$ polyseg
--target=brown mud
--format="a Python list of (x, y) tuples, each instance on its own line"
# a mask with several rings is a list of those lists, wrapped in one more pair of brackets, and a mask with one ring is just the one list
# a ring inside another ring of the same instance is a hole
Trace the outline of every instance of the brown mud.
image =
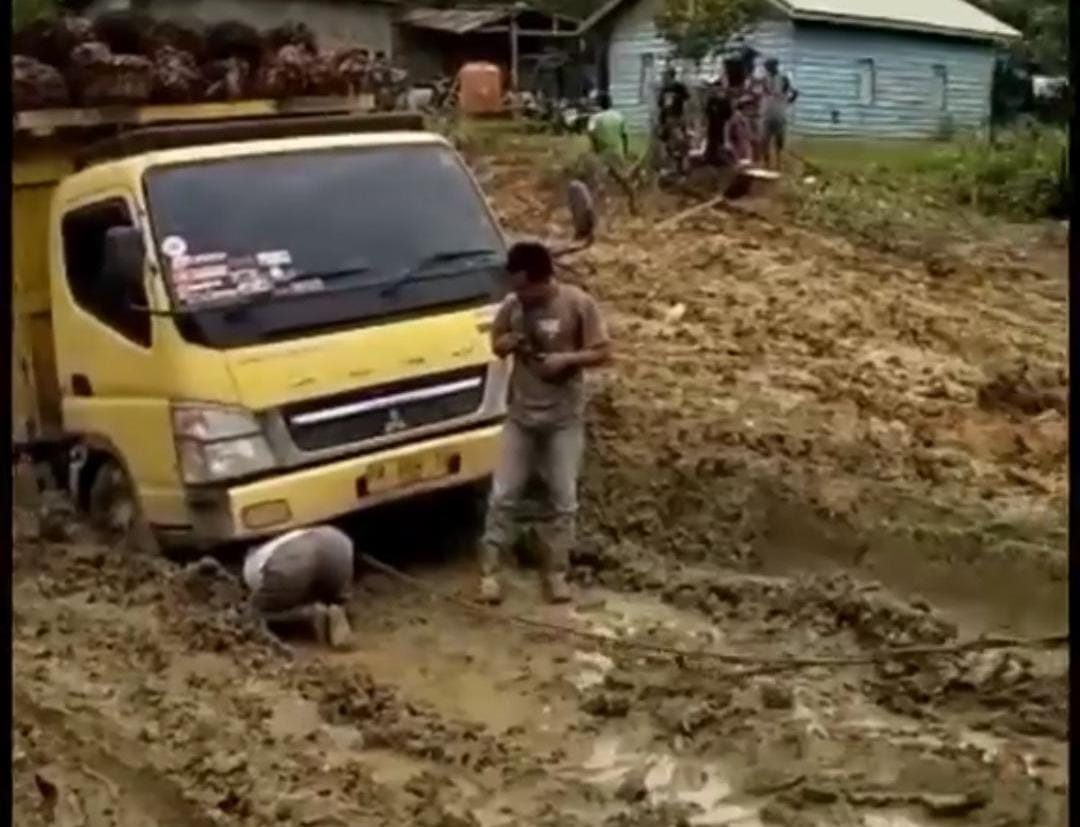
[[(619, 347), (619, 365), (595, 381), (581, 546), (574, 558), (575, 601), (565, 608), (545, 606), (534, 571), (512, 571), (506, 611), (591, 632), (612, 643), (557, 636), (484, 618), (380, 574), (361, 570), (351, 607), (358, 644), (346, 654), (278, 644), (244, 614), (233, 568), (206, 561), (184, 567), (95, 544), (78, 524), (45, 531), (33, 513), (17, 510), (13, 530), (15, 709), (13, 756), (16, 823), (27, 825), (422, 825), (426, 827), (756, 825), (894, 827), (1065, 825), (1067, 809), (1067, 653), (1013, 648), (862, 665), (775, 671), (623, 648), (618, 641), (771, 657), (865, 654), (889, 646), (949, 644), (981, 633), (1033, 635), (1062, 632), (1067, 624), (1065, 522), (1065, 251), (1037, 234), (958, 251), (948, 267), (894, 259), (743, 213), (717, 210), (658, 233), (650, 220), (616, 216), (593, 249), (573, 261), (574, 272), (610, 311)], [(468, 548), (476, 528), (444, 497), (387, 510), (349, 524), (361, 548), (420, 577), (431, 589), (468, 597), (476, 584)], [(550, 213), (531, 144), (509, 148), (485, 174), (509, 228), (536, 231), (535, 218)]]

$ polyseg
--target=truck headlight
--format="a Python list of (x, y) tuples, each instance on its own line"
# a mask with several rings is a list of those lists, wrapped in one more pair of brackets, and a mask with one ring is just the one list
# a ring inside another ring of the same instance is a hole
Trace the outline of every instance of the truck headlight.
[(175, 405), (172, 410), (173, 424), (182, 478), (185, 483), (196, 484), (226, 480), (266, 470), (275, 466), (274, 457), (257, 421), (251, 412), (242, 409), (184, 403)]

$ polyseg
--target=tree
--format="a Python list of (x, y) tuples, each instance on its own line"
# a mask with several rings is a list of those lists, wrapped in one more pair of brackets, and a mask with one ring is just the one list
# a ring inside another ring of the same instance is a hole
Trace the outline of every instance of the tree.
[(1023, 36), (1010, 50), (1013, 57), (1021, 63), (1030, 64), (1038, 72), (1052, 74), (1068, 72), (1070, 55), (1068, 18), (1069, 0), (975, 0), (976, 4), (991, 14), (1020, 31)]
[(658, 33), (670, 44), (672, 57), (699, 63), (707, 58), (716, 56), (727, 48), (732, 39), (744, 32), (761, 16), (765, 8), (765, 0), (663, 0), (655, 21)]
[(16, 31), (36, 19), (53, 17), (57, 10), (57, 2), (53, 0), (12, 0), (11, 4), (12, 24), (12, 30)]

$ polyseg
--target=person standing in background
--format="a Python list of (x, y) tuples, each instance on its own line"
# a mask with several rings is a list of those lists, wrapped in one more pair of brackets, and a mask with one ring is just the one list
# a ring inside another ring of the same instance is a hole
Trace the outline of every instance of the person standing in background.
[(729, 160), (725, 151), (725, 135), (726, 125), (732, 114), (733, 108), (727, 85), (723, 77), (717, 77), (709, 86), (704, 109), (706, 125), (705, 163), (715, 167), (726, 166)]
[(738, 102), (734, 113), (727, 123), (725, 129), (725, 148), (736, 167), (744, 167), (753, 165), (755, 158), (753, 119), (756, 108), (754, 100), (751, 95), (744, 95)]
[(591, 116), (589, 120), (587, 130), (594, 152), (607, 162), (613, 162), (619, 167), (629, 154), (629, 142), (625, 119), (622, 114), (612, 108), (610, 94), (601, 91), (596, 98), (601, 111)]
[(664, 71), (658, 98), (658, 140), (665, 154), (677, 173), (683, 174), (688, 150), (688, 140), (686, 122), (686, 107), (691, 95), (686, 85), (679, 80), (674, 69), (669, 66)]
[(789, 77), (779, 71), (779, 63), (774, 57), (765, 61), (765, 75), (761, 82), (762, 102), (760, 129), (760, 159), (770, 169), (780, 169), (782, 154), (785, 148), (788, 110), (798, 97), (798, 93), (793, 87)]

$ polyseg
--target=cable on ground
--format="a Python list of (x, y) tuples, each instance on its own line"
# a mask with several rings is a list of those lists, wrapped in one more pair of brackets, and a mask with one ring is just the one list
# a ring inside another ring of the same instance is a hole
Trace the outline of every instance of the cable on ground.
[(1018, 648), (1037, 649), (1051, 649), (1070, 645), (1068, 633), (1028, 638), (996, 637), (982, 637), (947, 645), (936, 645), (883, 648), (856, 655), (805, 657), (750, 655), (704, 650), (696, 650), (607, 637), (597, 633), (509, 613), (430, 587), (427, 583), (365, 553), (357, 552), (357, 558), (373, 569), (416, 590), (489, 619), (513, 624), (563, 637), (575, 637), (617, 649), (633, 650), (680, 660), (708, 660), (733, 665), (767, 667), (772, 670), (865, 665), (889, 661), (945, 656), (969, 652)]

